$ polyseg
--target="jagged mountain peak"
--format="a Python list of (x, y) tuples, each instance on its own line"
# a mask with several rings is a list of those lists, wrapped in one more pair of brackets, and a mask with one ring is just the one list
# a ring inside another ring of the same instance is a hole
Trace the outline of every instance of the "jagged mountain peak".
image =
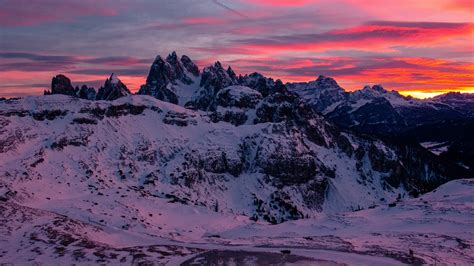
[(121, 79), (119, 79), (117, 74), (113, 73), (112, 73), (109, 79), (112, 84), (117, 84), (122, 81), (119, 80)]
[(342, 89), (336, 81), (335, 79), (326, 76), (320, 75), (318, 77), (313, 84), (317, 86), (316, 89)]
[(237, 79), (237, 75), (236, 74), (231, 67), (232, 66), (228, 66), (227, 71), (226, 71), (230, 78), (231, 77), (233, 79)]
[(109, 101), (117, 99), (124, 96), (130, 95), (131, 93), (130, 91), (125, 84), (121, 82), (121, 81), (116, 74), (112, 73), (110, 77), (105, 80), (104, 86), (101, 87), (98, 92), (96, 96), (97, 101), (98, 100), (107, 100)]
[(177, 63), (178, 57), (176, 51), (174, 51), (168, 55), (166, 61), (170, 62), (171, 61), (176, 61)]
[(78, 86), (74, 88), (70, 79), (66, 76), (62, 74), (59, 74), (52, 78), (51, 86), (51, 90), (43, 92), (46, 95), (55, 94), (59, 94), (71, 96), (89, 100), (95, 100), (96, 92), (94, 88), (88, 87), (86, 85), (82, 85), (80, 89)]
[(200, 73), (198, 66), (186, 55), (182, 55), (181, 58), (181, 62), (186, 69), (192, 74), (197, 77), (198, 75), (199, 77)]
[(156, 58), (151, 67), (146, 80), (146, 84), (142, 86), (138, 92), (138, 94), (149, 95), (161, 100), (177, 104), (180, 100), (180, 95), (177, 94), (177, 87), (184, 85), (191, 85), (200, 74), (199, 69), (195, 63), (187, 56), (183, 55), (180, 59), (174, 50), (165, 60), (159, 55)]
[(384, 89), (382, 85), (378, 84), (376, 85), (371, 86), (369, 85), (365, 85), (362, 90), (365, 91), (374, 91), (380, 93), (388, 93), (388, 91)]
[(432, 100), (439, 101), (457, 100), (458, 101), (474, 101), (474, 94), (472, 93), (452, 92), (449, 92), (433, 97)]

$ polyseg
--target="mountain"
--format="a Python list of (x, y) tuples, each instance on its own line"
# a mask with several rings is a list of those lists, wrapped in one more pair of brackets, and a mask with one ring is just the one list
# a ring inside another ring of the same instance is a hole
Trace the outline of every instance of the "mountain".
[(79, 87), (74, 88), (71, 83), (71, 80), (67, 77), (63, 75), (58, 75), (52, 78), (51, 91), (45, 91), (44, 95), (51, 95), (55, 94), (66, 95), (83, 99), (90, 100), (114, 100), (127, 95), (130, 95), (131, 93), (124, 83), (122, 83), (118, 77), (118, 76), (112, 73), (110, 77), (105, 81), (104, 86), (101, 87), (97, 93), (94, 88), (83, 85), (79, 88)]
[(164, 60), (161, 56), (157, 56), (150, 69), (145, 85), (141, 86), (141, 87), (137, 94), (146, 95), (150, 95), (161, 100), (176, 104), (181, 103), (183, 106), (189, 99), (190, 95), (194, 92), (195, 88), (194, 84), (198, 83), (200, 76), (199, 68), (194, 64), (190, 58), (184, 55), (179, 59), (175, 51)]
[(113, 73), (112, 73), (110, 77), (105, 82), (104, 86), (101, 87), (98, 91), (96, 96), (96, 100), (109, 100), (109, 101), (117, 99), (131, 94), (131, 93), (128, 89), (125, 84), (122, 83), (118, 77), (118, 76)]
[(363, 131), (374, 131), (383, 134), (389, 135), (394, 133), (398, 133), (421, 124), (425, 124), (434, 123), (445, 120), (463, 119), (469, 116), (469, 113), (448, 103), (441, 100), (420, 100), (410, 97), (402, 96), (398, 92), (385, 90), (381, 85), (367, 86), (360, 90), (349, 92), (340, 87), (334, 79), (326, 77), (320, 76), (316, 81), (304, 83), (294, 83), (288, 84), (288, 88), (299, 95), (309, 103), (316, 110), (322, 113), (332, 121), (341, 126), (353, 128)]
[(470, 116), (474, 116), (474, 94), (470, 93), (450, 92), (444, 94), (436, 96), (437, 97), (432, 98), (432, 100), (438, 102), (450, 105), (461, 112), (469, 114)]
[[(327, 119), (341, 127), (365, 134), (370, 134), (389, 141), (418, 144), (441, 156), (446, 161), (452, 161), (474, 172), (474, 163), (472, 159), (474, 155), (471, 151), (474, 146), (472, 135), (474, 135), (473, 123), (474, 117), (474, 105), (473, 96), (469, 94), (453, 93), (444, 94), (431, 99), (422, 100), (404, 96), (395, 91), (387, 91), (381, 85), (367, 86), (360, 90), (349, 92), (344, 90), (331, 78), (320, 76), (317, 80), (312, 82), (287, 84), (288, 88), (293, 92), (297, 94), (316, 110), (324, 115)], [(439, 147), (444, 148), (440, 153)]]
[[(317, 261), (316, 249), (329, 249), (347, 259), (381, 264), (444, 262), (454, 248), (460, 262), (471, 261), (469, 235), (465, 233), (472, 223), (472, 212), (468, 211), (472, 182), (466, 180), (451, 182), (437, 194), (425, 194), (452, 180), (472, 177), (465, 167), (452, 163), (420, 146), (386, 140), (334, 124), (330, 114), (343, 107), (354, 108), (364, 101), (370, 104), (357, 114), (374, 114), (373, 119), (393, 119), (388, 116), (394, 112), (404, 119), (394, 101), (414, 101), (384, 90), (380, 86), (368, 87), (357, 93), (345, 93), (331, 78), (321, 77), (311, 84), (285, 84), (257, 73), (238, 77), (229, 66), (226, 70), (219, 61), (200, 71), (188, 57), (172, 53), (164, 60), (156, 56), (145, 85), (136, 96), (112, 73), (93, 100), (79, 98), (77, 93), (88, 91), (87, 87), (69, 95), (71, 88), (65, 77), (56, 78), (53, 95), (8, 99), (0, 101), (0, 220), (0, 235), (12, 244), (0, 258), (21, 262), (15, 249), (23, 256), (51, 264), (51, 258), (62, 262), (127, 264), (154, 262), (176, 264), (211, 260), (215, 258), (261, 258), (263, 264), (275, 261)], [(309, 247), (308, 252), (291, 254), (277, 255), (284, 246)], [(434, 240), (425, 246), (418, 245), (422, 233)], [(243, 245), (241, 253), (228, 253), (230, 245)], [(364, 229), (367, 235), (356, 235), (364, 224), (375, 227)], [(326, 88), (316, 96), (309, 93), (315, 88)], [(341, 260), (322, 254), (327, 263)], [(453, 220), (439, 218), (447, 211)], [(451, 197), (456, 190), (463, 191), (462, 196)], [(386, 108), (384, 115), (378, 115), (377, 108)], [(183, 255), (192, 262), (178, 261)], [(380, 216), (391, 222), (382, 224)], [(440, 228), (431, 228), (439, 220)], [(415, 249), (416, 255), (405, 248)]]
[(77, 96), (82, 99), (93, 100), (95, 100), (97, 96), (97, 94), (94, 88), (86, 86), (87, 85), (82, 85), (80, 89), (78, 91)]

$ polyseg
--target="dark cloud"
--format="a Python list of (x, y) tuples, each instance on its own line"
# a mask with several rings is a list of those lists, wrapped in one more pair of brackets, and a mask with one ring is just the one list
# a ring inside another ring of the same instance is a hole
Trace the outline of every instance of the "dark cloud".
[(95, 68), (89, 69), (91, 68), (82, 69), (67, 71), (67, 73), (75, 74), (92, 75), (108, 76), (112, 73), (115, 73), (120, 76), (122, 75), (138, 77), (144, 77), (147, 75), (149, 70), (149, 66), (145, 66), (147, 67), (124, 68), (110, 68), (102, 69), (104, 68), (96, 69)]
[(144, 59), (132, 57), (106, 57), (84, 58), (74, 56), (54, 55), (45, 55), (29, 53), (9, 52), (11, 53), (0, 53), (0, 58), (12, 60), (17, 59), (21, 61), (14, 62), (0, 63), (0, 71), (6, 71), (11, 70), (32, 72), (30, 71), (63, 71), (80, 68), (74, 71), (79, 72), (83, 71), (85, 75), (87, 71), (93, 72), (95, 71), (83, 67), (81, 64), (100, 65), (107, 71), (116, 69), (120, 66), (124, 67), (137, 66), (137, 68), (130, 68), (131, 75), (136, 74), (138, 70), (136, 69), (142, 70), (147, 68), (151, 64), (152, 60), (150, 59)]
[(28, 26), (32, 26), (50, 22), (65, 21), (71, 21), (78, 17), (85, 16), (112, 16), (117, 15), (116, 5), (109, 5), (104, 1), (85, 0), (77, 1), (55, 0), (36, 0), (32, 1), (26, 0), (3, 0), (0, 2), (1, 8), (0, 15), (0, 25), (6, 27)]

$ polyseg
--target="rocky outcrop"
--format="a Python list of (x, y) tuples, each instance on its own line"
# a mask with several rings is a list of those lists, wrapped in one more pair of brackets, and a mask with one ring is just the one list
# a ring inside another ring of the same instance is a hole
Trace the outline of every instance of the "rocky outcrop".
[(94, 88), (86, 86), (87, 85), (82, 85), (80, 89), (78, 91), (78, 97), (82, 99), (93, 100), (97, 99), (96, 98), (96, 94), (97, 94)]
[(52, 78), (51, 91), (45, 91), (44, 93), (45, 95), (58, 94), (66, 95), (76, 97), (83, 99), (91, 100), (95, 100), (96, 96), (96, 92), (94, 88), (89, 87), (85, 85), (82, 85), (81, 88), (77, 87), (73, 87), (70, 79), (64, 75), (58, 75)]
[(105, 82), (104, 86), (100, 88), (97, 94), (96, 99), (99, 100), (106, 100), (111, 101), (119, 98), (125, 96), (130, 95), (131, 93), (126, 86), (126, 85), (121, 82), (117, 75), (116, 75), (112, 73), (112, 75)]
[(310, 104), (311, 104), (313, 108), (319, 112), (323, 112), (335, 103), (342, 101), (347, 101), (349, 94), (343, 90), (335, 80), (329, 77), (323, 76), (319, 76), (316, 80), (311, 82), (305, 83), (291, 83), (287, 84), (288, 89), (297, 93)]
[(185, 104), (188, 108), (204, 110), (211, 110), (215, 108), (214, 101), (218, 92), (224, 88), (229, 87), (227, 86), (237, 85), (238, 81), (236, 75), (230, 67), (225, 71), (220, 62), (216, 62), (215, 64), (208, 67), (204, 68), (201, 78), (200, 87), (191, 101)]
[(260, 92), (263, 97), (267, 96), (271, 93), (271, 89), (274, 87), (275, 83), (273, 79), (264, 77), (262, 74), (255, 72), (254, 73), (247, 75), (239, 77), (239, 84), (249, 87)]
[(69, 78), (64, 75), (61, 74), (54, 77), (53, 77), (51, 85), (51, 89), (50, 93), (44, 93), (47, 94), (60, 94), (72, 96), (77, 96), (77, 90), (72, 86), (71, 81)]
[(246, 109), (254, 108), (257, 104), (262, 98), (261, 94), (257, 91), (245, 86), (230, 86), (223, 89), (217, 93), (216, 98), (216, 105), (225, 107), (248, 108)]
[(176, 52), (173, 52), (165, 59), (158, 55), (155, 59), (150, 69), (145, 85), (142, 85), (137, 94), (150, 95), (158, 99), (176, 104), (179, 102), (179, 96), (174, 87), (180, 83), (183, 85), (188, 85), (194, 83), (194, 78), (199, 77), (199, 70), (189, 57), (184, 55), (179, 60)]
[(198, 76), (200, 75), (200, 72), (198, 67), (188, 56), (184, 55), (182, 55), (181, 60), (181, 62), (186, 70), (193, 75), (197, 77)]

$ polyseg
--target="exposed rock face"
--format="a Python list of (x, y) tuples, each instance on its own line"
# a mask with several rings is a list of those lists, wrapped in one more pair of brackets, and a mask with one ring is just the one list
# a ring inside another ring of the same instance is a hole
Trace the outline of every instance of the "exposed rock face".
[(320, 76), (316, 81), (305, 83), (297, 83), (287, 84), (289, 89), (299, 95), (316, 110), (322, 113), (332, 121), (341, 126), (356, 129), (368, 133), (374, 132), (380, 135), (389, 135), (398, 134), (418, 125), (433, 123), (437, 123), (444, 120), (461, 119), (469, 114), (461, 108), (458, 109), (443, 103), (431, 100), (420, 100), (409, 97), (402, 96), (398, 92), (385, 90), (381, 85), (367, 86), (360, 90), (352, 92), (346, 92), (331, 78)]
[[(113, 163), (101, 169), (104, 175), (144, 185), (153, 185), (149, 193), (174, 193), (166, 197), (180, 203), (204, 206), (214, 209), (218, 200), (221, 209), (247, 215), (253, 219), (276, 223), (305, 217), (330, 208), (351, 210), (395, 199), (400, 191), (413, 194), (424, 192), (453, 177), (466, 177), (461, 167), (446, 168), (433, 158), (419, 150), (399, 146), (342, 130), (329, 122), (319, 112), (341, 125), (369, 128), (382, 124), (389, 127), (407, 122), (400, 112), (400, 102), (411, 101), (396, 93), (387, 91), (380, 86), (367, 87), (356, 93), (345, 92), (333, 79), (321, 76), (309, 84), (285, 84), (257, 73), (238, 77), (230, 67), (226, 69), (218, 62), (204, 69), (200, 77), (199, 70), (189, 58), (172, 53), (165, 59), (157, 56), (146, 82), (140, 90), (140, 94), (151, 95), (161, 100), (181, 105), (185, 89), (192, 89), (193, 97), (185, 106), (199, 110), (191, 110), (139, 95), (122, 99), (125, 103), (118, 105), (104, 102), (96, 103), (74, 100), (84, 106), (75, 110), (73, 104), (67, 114), (55, 109), (33, 115), (34, 124), (48, 119), (48, 126), (55, 123), (62, 125), (65, 121), (80, 132), (61, 132), (55, 139), (55, 152), (69, 152), (69, 146), (76, 146), (87, 154), (83, 159), (90, 169), (96, 169), (95, 162), (105, 157)], [(113, 74), (98, 93), (96, 99), (115, 99), (125, 94), (118, 78)], [(10, 140), (18, 134), (15, 127), (3, 133), (8, 151), (18, 144)], [(2, 106), (6, 122), (10, 116), (31, 117), (30, 111), (13, 112)], [(26, 142), (27, 130), (18, 125), (21, 140)], [(126, 134), (117, 134), (114, 125), (133, 135), (134, 141)], [(90, 149), (93, 145), (102, 147), (106, 152)], [(119, 139), (110, 141), (109, 134)], [(235, 195), (243, 195), (236, 202)], [(50, 138), (43, 140), (50, 145)], [(96, 134), (89, 139), (87, 134)]]
[(194, 83), (193, 77), (195, 78), (199, 76), (199, 68), (194, 64), (190, 58), (184, 55), (179, 60), (176, 52), (172, 52), (165, 60), (160, 56), (157, 56), (151, 67), (149, 74), (146, 81), (146, 84), (142, 86), (138, 92), (138, 94), (149, 95), (161, 100), (177, 104), (179, 100), (179, 97), (174, 86), (179, 85), (178, 82), (182, 84), (187, 85)]
[(261, 101), (262, 97), (259, 92), (248, 87), (237, 85), (232, 85), (221, 90), (217, 93), (216, 98), (212, 103), (213, 105), (210, 109), (214, 110), (210, 116), (211, 120), (215, 122), (223, 121), (231, 123), (237, 126), (246, 123), (249, 117), (248, 113), (255, 109), (256, 105)]
[(194, 109), (207, 110), (213, 109), (213, 102), (218, 92), (224, 88), (233, 85), (237, 85), (238, 81), (235, 74), (231, 68), (228, 68), (226, 72), (219, 61), (213, 65), (203, 69), (200, 85), (200, 89), (195, 93), (194, 99), (187, 103), (186, 106)]
[(461, 112), (466, 113), (473, 117), (474, 117), (474, 94), (470, 93), (450, 92), (445, 94), (439, 95), (433, 98), (434, 101), (439, 103), (448, 104), (457, 110)]
[(100, 88), (97, 94), (96, 99), (99, 100), (106, 100), (111, 101), (119, 98), (125, 96), (130, 95), (131, 93), (126, 86), (126, 85), (121, 82), (115, 74), (112, 74), (105, 82), (104, 86)]
[(287, 84), (289, 90), (296, 92), (304, 99), (308, 101), (318, 112), (323, 112), (329, 107), (333, 104), (338, 102), (347, 100), (349, 95), (349, 94), (345, 92), (343, 88), (341, 88), (335, 80), (331, 78), (323, 76), (319, 76), (316, 80), (311, 82), (305, 83), (293, 83)]
[(258, 91), (262, 94), (263, 98), (264, 97), (268, 96), (271, 91), (271, 90), (275, 84), (274, 80), (270, 78), (267, 78), (260, 74), (261, 73), (254, 72), (254, 73), (247, 75), (239, 77), (239, 84), (249, 87)]
[(75, 88), (72, 85), (70, 79), (63, 75), (58, 75), (54, 77), (53, 76), (51, 87), (51, 94), (60, 94), (72, 96), (76, 96), (77, 92)]
[(270, 90), (270, 94), (262, 100), (261, 104), (257, 105), (256, 113), (257, 119), (256, 117), (255, 123), (275, 122), (279, 122), (289, 120), (298, 119), (298, 113), (301, 101), (296, 94), (289, 92), (280, 80), (276, 80), (275, 84)]
[(262, 98), (261, 94), (257, 91), (244, 86), (236, 86), (230, 86), (223, 89), (217, 93), (216, 98), (216, 104), (219, 106), (226, 107), (249, 108), (254, 108), (257, 104)]
[(181, 60), (181, 62), (188, 72), (192, 74), (197, 77), (198, 75), (199, 77), (200, 73), (198, 66), (187, 56), (186, 55), (182, 55)]
[(87, 85), (82, 85), (79, 91), (78, 92), (78, 97), (82, 99), (93, 100), (97, 99), (96, 98), (96, 94), (97, 94), (94, 88), (86, 86)]
[(56, 75), (52, 80), (51, 91), (45, 91), (44, 93), (45, 95), (58, 94), (62, 94), (89, 100), (95, 100), (96, 96), (96, 92), (94, 88), (88, 87), (86, 85), (82, 85), (80, 89), (79, 87), (74, 88), (71, 83), (70, 79), (63, 75)]

